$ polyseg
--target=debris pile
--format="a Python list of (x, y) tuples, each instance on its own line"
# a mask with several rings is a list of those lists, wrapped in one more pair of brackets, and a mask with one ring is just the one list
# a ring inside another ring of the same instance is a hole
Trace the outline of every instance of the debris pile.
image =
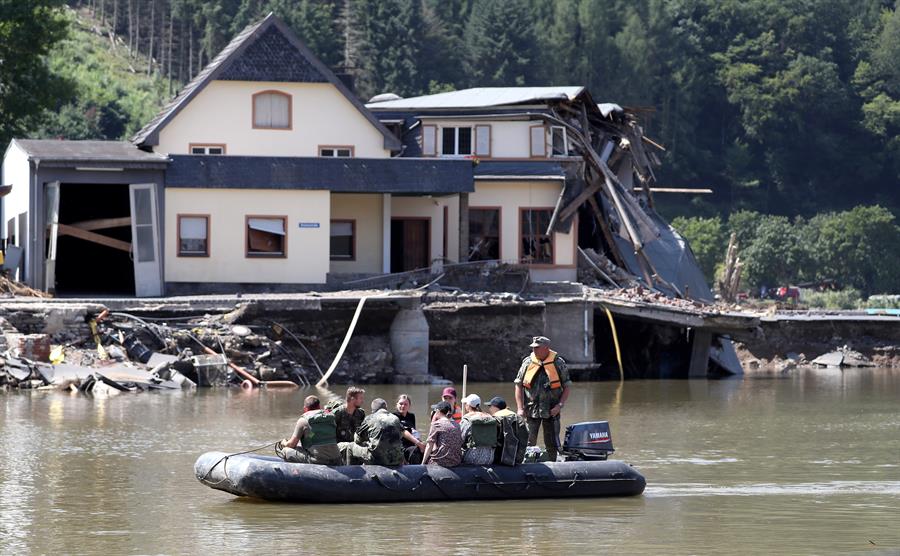
[[(242, 387), (295, 388), (309, 385), (321, 378), (323, 371), (300, 337), (278, 324), (251, 326), (230, 323), (226, 315), (157, 319), (104, 311), (87, 317), (89, 333), (68, 343), (51, 343), (51, 336), (46, 334), (22, 334), (0, 317), (0, 388), (43, 389), (66, 389), (91, 394), (106, 394), (118, 392), (237, 385)], [(338, 379), (364, 358), (373, 370), (390, 366), (389, 346), (362, 347), (356, 357), (349, 358), (334, 375)], [(71, 339), (72, 333), (61, 332), (52, 339)], [(370, 373), (372, 381), (384, 379), (376, 373)]]
[(812, 360), (811, 364), (821, 367), (870, 367), (875, 364), (867, 357), (861, 353), (852, 349), (847, 344), (835, 350), (824, 354)]
[(50, 294), (31, 288), (26, 285), (10, 279), (6, 276), (0, 274), (0, 294), (11, 296), (34, 297), (45, 298), (52, 297)]

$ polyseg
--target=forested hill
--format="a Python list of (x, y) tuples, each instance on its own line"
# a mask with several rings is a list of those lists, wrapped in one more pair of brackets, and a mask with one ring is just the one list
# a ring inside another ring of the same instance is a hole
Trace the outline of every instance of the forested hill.
[[(23, 104), (0, 101), (3, 118), (12, 118), (19, 128), (0, 122), (0, 139), (5, 143), (11, 134), (126, 137), (169, 95), (168, 82), (183, 83), (200, 70), (239, 29), (272, 10), (282, 17), (328, 65), (354, 76), (360, 98), (391, 91), (405, 96), (471, 86), (588, 85), (599, 101), (613, 101), (639, 109), (649, 135), (667, 148), (659, 185), (673, 187), (711, 187), (716, 195), (682, 199), (679, 214), (726, 214), (742, 209), (785, 215), (810, 214), (877, 202), (897, 213), (900, 164), (900, 14), (890, 0), (72, 0), (68, 4), (92, 21), (82, 22), (90, 29), (113, 28), (119, 42), (105, 38), (105, 49), (135, 67), (126, 72), (143, 81), (104, 82), (103, 67), (70, 58), (64, 42), (54, 48), (52, 71), (79, 82), (74, 101), (61, 102), (62, 94), (50, 99), (50, 117), (16, 117)], [(4, 15), (37, 6), (39, 19), (49, 19), (63, 0), (0, 0)], [(113, 109), (98, 112), (110, 90), (121, 87)], [(10, 36), (0, 36), (0, 61), (9, 45)], [(150, 69), (140, 64), (141, 56), (154, 60)], [(52, 43), (56, 32), (39, 35)], [(0, 35), (10, 31), (0, 24)]]

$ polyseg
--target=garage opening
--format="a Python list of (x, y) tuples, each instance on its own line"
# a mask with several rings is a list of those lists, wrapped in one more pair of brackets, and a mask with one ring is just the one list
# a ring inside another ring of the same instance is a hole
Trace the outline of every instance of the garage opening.
[(62, 183), (59, 189), (59, 229), (57, 242), (55, 280), (57, 296), (110, 296), (114, 295), (133, 296), (135, 292), (134, 268), (129, 247), (132, 240), (129, 184), (76, 184)]
[[(684, 328), (614, 315), (616, 329), (620, 346), (625, 378), (687, 378), (690, 363), (691, 347), (688, 335)], [(611, 329), (606, 313), (602, 309), (595, 312), (594, 328), (595, 340), (595, 358), (605, 372), (604, 378), (618, 378), (618, 367)]]

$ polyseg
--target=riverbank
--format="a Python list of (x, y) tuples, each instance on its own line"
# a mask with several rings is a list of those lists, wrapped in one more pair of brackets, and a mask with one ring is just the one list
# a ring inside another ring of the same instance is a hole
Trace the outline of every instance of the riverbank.
[(818, 367), (812, 362), (824, 355), (835, 353), (850, 353), (844, 366), (869, 366), (881, 368), (900, 368), (900, 319), (887, 315), (874, 315), (861, 311), (782, 311), (760, 315), (760, 335), (735, 344), (737, 354), (746, 373), (757, 372), (788, 371), (796, 367)]
[[(102, 378), (133, 383), (133, 367), (144, 373), (155, 371), (159, 380), (139, 374), (137, 382), (184, 382), (168, 368), (176, 369), (197, 384), (229, 384), (289, 381), (300, 386), (318, 381), (332, 367), (331, 384), (461, 382), (464, 363), (471, 381), (506, 381), (513, 376), (532, 336), (542, 334), (553, 338), (555, 348), (568, 360), (574, 380), (687, 377), (697, 360), (697, 338), (732, 338), (738, 342), (737, 372), (784, 371), (846, 345), (880, 367), (900, 366), (900, 318), (884, 315), (808, 312), (752, 313), (733, 306), (670, 299), (646, 290), (604, 290), (573, 283), (542, 283), (520, 293), (447, 291), (439, 289), (350, 291), (317, 293), (179, 297), (152, 299), (45, 299), (11, 298), (0, 305), (0, 354), (8, 352), (0, 367), (14, 365), (15, 385), (72, 387), (72, 376), (81, 380), (103, 367)], [(717, 354), (712, 348), (695, 377), (722, 374), (723, 342)], [(97, 334), (90, 327), (96, 320)]]

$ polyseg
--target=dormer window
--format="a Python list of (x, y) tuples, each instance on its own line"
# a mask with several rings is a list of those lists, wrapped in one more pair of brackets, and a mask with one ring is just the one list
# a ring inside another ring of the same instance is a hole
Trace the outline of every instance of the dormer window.
[(442, 127), (441, 132), (442, 144), (441, 151), (442, 155), (449, 156), (466, 156), (472, 154), (472, 139), (473, 131), (471, 127)]
[(253, 95), (253, 127), (259, 129), (283, 129), (287, 130), (291, 129), (292, 101), (291, 96), (285, 93), (278, 91), (263, 91)]

